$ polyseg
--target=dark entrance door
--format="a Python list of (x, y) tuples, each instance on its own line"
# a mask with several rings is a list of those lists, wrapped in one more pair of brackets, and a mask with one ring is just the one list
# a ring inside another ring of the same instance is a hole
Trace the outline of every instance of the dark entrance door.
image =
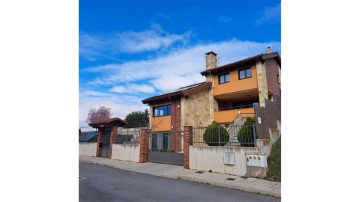
[(101, 157), (108, 158), (109, 158), (109, 153), (110, 141), (110, 137), (111, 129), (106, 128), (104, 132), (102, 144), (101, 155)]
[(183, 131), (174, 131), (170, 132), (159, 132), (150, 134), (149, 141), (150, 149), (149, 147), (148, 160), (150, 162), (167, 164), (178, 165), (183, 165), (184, 158), (183, 149)]

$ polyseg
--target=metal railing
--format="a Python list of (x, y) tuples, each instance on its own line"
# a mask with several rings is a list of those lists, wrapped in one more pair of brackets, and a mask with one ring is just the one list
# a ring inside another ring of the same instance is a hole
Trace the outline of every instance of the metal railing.
[(223, 111), (228, 110), (239, 109), (250, 108), (254, 108), (254, 107), (259, 105), (249, 104), (245, 104), (247, 105), (242, 105), (230, 107), (226, 107), (218, 108), (217, 112), (218, 111)]
[(202, 127), (193, 128), (193, 132), (192, 143), (195, 146), (230, 146), (251, 147), (255, 147), (257, 137), (256, 130), (256, 125), (231, 125), (227, 126), (217, 125), (218, 126)]
[(140, 142), (141, 128), (131, 128), (127, 129), (121, 128), (122, 129), (118, 129), (116, 138), (115, 139), (115, 143), (118, 144), (125, 144), (129, 143), (134, 144), (139, 144)]
[(152, 132), (149, 136), (149, 150), (153, 151), (170, 152), (183, 152), (184, 138), (184, 132), (182, 131), (173, 131), (169, 132)]

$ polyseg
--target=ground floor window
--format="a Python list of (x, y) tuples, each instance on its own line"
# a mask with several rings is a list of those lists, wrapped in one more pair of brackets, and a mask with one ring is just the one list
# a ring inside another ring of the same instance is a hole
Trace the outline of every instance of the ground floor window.
[(151, 150), (169, 150), (170, 148), (170, 133), (155, 133), (151, 134)]

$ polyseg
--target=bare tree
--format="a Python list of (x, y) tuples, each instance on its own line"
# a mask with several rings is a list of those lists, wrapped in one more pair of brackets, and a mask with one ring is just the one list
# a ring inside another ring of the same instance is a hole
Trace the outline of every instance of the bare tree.
[(101, 106), (97, 109), (90, 109), (88, 113), (88, 117), (86, 121), (89, 123), (92, 123), (100, 121), (106, 119), (110, 118), (112, 116), (111, 109), (112, 108), (106, 108), (105, 106)]

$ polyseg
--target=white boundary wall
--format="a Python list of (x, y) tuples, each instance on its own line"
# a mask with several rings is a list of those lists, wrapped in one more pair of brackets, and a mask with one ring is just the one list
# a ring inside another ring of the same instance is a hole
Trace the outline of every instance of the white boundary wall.
[(113, 144), (112, 147), (112, 159), (115, 159), (125, 161), (139, 162), (140, 154), (140, 144)]
[(83, 142), (79, 143), (79, 155), (90, 156), (96, 156), (96, 152), (97, 144), (96, 142)]
[[(222, 173), (241, 176), (245, 176), (247, 173), (247, 167), (246, 154), (254, 153), (258, 153), (260, 149), (256, 148), (229, 147), (217, 146), (206, 147), (196, 146), (190, 146), (189, 150), (190, 164), (190, 169), (201, 170), (207, 171), (211, 170), (214, 172)], [(224, 152), (229, 152), (234, 154), (233, 157), (234, 157), (233, 161), (234, 165), (228, 165), (224, 164)]]

